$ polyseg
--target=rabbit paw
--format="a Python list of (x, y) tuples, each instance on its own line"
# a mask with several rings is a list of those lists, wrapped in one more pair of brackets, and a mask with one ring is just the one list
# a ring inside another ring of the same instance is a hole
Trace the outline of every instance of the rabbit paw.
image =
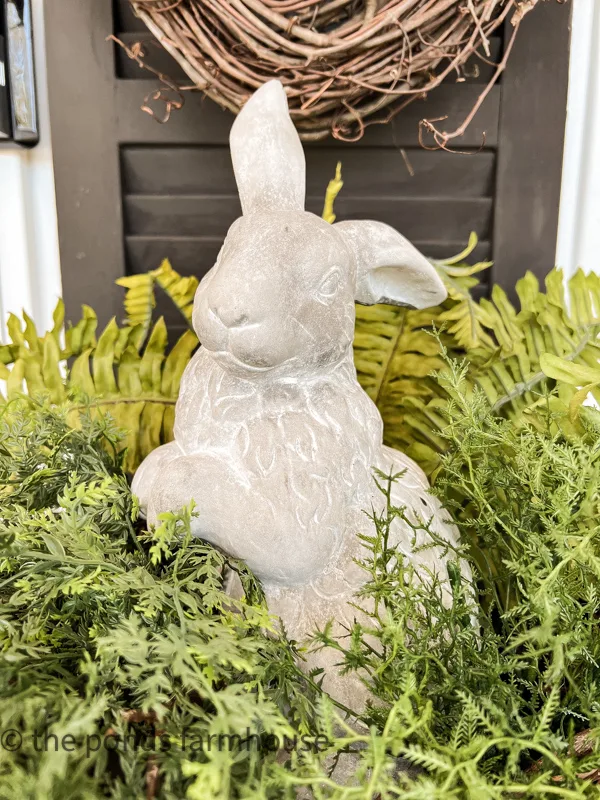
[(149, 501), (155, 481), (164, 471), (169, 463), (182, 456), (183, 452), (176, 441), (172, 441), (153, 450), (143, 461), (134, 475), (131, 488), (133, 494), (137, 495), (142, 513), (147, 517)]

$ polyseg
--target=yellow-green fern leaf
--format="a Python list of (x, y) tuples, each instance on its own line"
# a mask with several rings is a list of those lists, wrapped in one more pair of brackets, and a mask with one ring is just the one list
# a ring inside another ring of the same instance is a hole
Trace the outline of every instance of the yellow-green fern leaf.
[(199, 282), (195, 276), (183, 277), (173, 269), (168, 259), (164, 259), (159, 268), (150, 273), (162, 290), (166, 293), (182, 314), (188, 323), (190, 323), (192, 316), (194, 298)]
[(334, 204), (336, 199), (344, 184), (342, 178), (342, 165), (339, 161), (336, 166), (336, 170), (334, 178), (330, 180), (326, 190), (322, 218), (327, 222), (333, 224), (336, 219), (336, 215), (334, 211)]
[[(529, 273), (516, 285), (522, 309), (517, 313), (501, 290), (497, 288), (492, 292), (492, 301), (481, 301), (494, 321), (494, 336), (500, 347), (499, 353), (491, 357), (477, 352), (467, 353), (471, 361), (470, 379), (482, 388), (495, 412), (516, 415), (537, 404), (539, 397), (544, 394), (548, 375), (543, 365), (556, 362), (572, 363), (574, 370), (577, 365), (586, 365), (593, 370), (598, 367), (599, 348), (596, 342), (600, 331), (600, 319), (593, 313), (600, 296), (597, 277), (578, 273), (568, 282), (566, 293), (563, 288), (563, 276), (560, 270), (553, 270), (546, 280), (547, 293), (540, 291), (538, 280)], [(567, 294), (577, 298), (576, 304), (569, 309), (566, 298)], [(563, 388), (568, 382), (561, 380)]]
[[(435, 395), (434, 383), (429, 376), (434, 371), (443, 367), (437, 340), (431, 334), (431, 325), (439, 319), (440, 309), (418, 311), (386, 305), (373, 306), (357, 306), (354, 354), (357, 373), (362, 386), (376, 404), (384, 420), (384, 434), (386, 443), (396, 447), (405, 447), (413, 440), (411, 423), (407, 418), (406, 400), (418, 399), (425, 403)], [(423, 437), (418, 436), (418, 440), (424, 443)]]
[(82, 307), (82, 317), (75, 325), (71, 325), (65, 332), (65, 355), (69, 357), (77, 356), (88, 349), (96, 346), (96, 337), (95, 335), (98, 323), (97, 316), (91, 307), (84, 305)]
[(484, 305), (477, 303), (470, 291), (478, 284), (478, 279), (473, 276), (489, 268), (493, 262), (485, 261), (470, 265), (463, 262), (469, 257), (478, 243), (478, 236), (472, 231), (467, 247), (458, 254), (447, 259), (432, 262), (436, 268), (446, 287), (449, 300), (439, 317), (439, 323), (445, 326), (459, 347), (467, 349), (477, 348), (492, 351), (496, 348), (494, 341), (486, 329), (492, 329), (494, 322)]
[(127, 276), (117, 280), (117, 284), (127, 289), (124, 301), (124, 306), (128, 323), (132, 328), (139, 325), (144, 333), (148, 331), (151, 324), (153, 310), (156, 304), (154, 289), (154, 277), (152, 273)]
[(65, 392), (64, 377), (61, 368), (61, 353), (57, 339), (50, 330), (44, 337), (42, 341), (42, 374), (44, 386), (44, 390), (48, 392), (53, 403), (59, 404), (65, 400)]
[[(113, 318), (96, 340), (97, 317), (90, 307), (84, 307), (82, 319), (64, 331), (64, 308), (60, 302), (55, 311), (52, 329), (40, 338), (32, 320), (24, 314), (22, 320), (12, 314), (8, 321), (11, 343), (0, 349), (0, 379), (5, 380), (7, 398), (11, 399), (19, 393), (45, 394), (55, 403), (66, 406), (70, 423), (78, 426), (80, 412), (108, 413), (125, 435), (121, 446), (126, 449), (126, 469), (133, 471), (152, 449), (172, 439), (175, 406), (183, 373), (198, 345), (198, 339), (192, 331), (187, 331), (169, 351), (167, 329), (162, 318), (154, 325), (144, 346), (142, 340), (145, 336), (143, 324), (119, 326)], [(60, 345), (64, 338), (64, 350)]]

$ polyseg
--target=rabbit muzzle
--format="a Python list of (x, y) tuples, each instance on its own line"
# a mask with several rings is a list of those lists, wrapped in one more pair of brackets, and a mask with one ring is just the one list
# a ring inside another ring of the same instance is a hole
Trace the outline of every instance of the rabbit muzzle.
[(195, 319), (201, 342), (210, 355), (223, 369), (240, 376), (270, 371), (278, 367), (282, 367), (294, 358), (294, 348), (286, 336), (274, 337), (272, 327), (267, 320), (253, 323), (244, 313), (235, 314), (228, 307), (224, 311), (206, 304), (199, 312)]

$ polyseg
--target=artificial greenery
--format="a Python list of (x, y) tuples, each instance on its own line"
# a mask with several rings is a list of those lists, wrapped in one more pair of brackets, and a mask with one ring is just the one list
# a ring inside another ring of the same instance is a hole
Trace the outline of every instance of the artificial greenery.
[[(516, 285), (521, 310), (515, 308), (501, 287), (493, 286), (490, 299), (482, 298), (478, 303), (470, 297), (469, 290), (475, 282), (466, 266), (453, 266), (447, 263), (438, 265), (449, 289), (449, 297), (442, 307), (420, 311), (388, 306), (357, 307), (355, 361), (362, 385), (376, 403), (384, 420), (386, 442), (407, 452), (424, 466), (430, 475), (436, 469), (446, 444), (440, 432), (444, 425), (443, 410), (450, 399), (439, 382), (431, 377), (432, 371), (444, 368), (440, 350), (443, 343), (453, 357), (466, 358), (468, 362), (467, 383), (480, 388), (491, 408), (504, 416), (517, 417), (537, 401), (539, 392), (545, 392), (555, 358), (583, 369), (596, 367), (599, 354), (597, 339), (600, 329), (600, 278), (595, 274), (586, 275), (580, 270), (565, 283), (561, 269), (553, 269), (546, 278), (546, 292), (542, 291), (534, 275), (528, 272)], [(599, 376), (572, 374), (573, 394), (577, 394), (576, 386), (590, 385), (585, 393), (577, 395), (576, 403), (581, 404), (589, 391), (595, 391)], [(432, 327), (443, 330), (442, 338), (431, 337)]]
[(51, 331), (39, 336), (32, 320), (24, 313), (24, 324), (12, 313), (8, 321), (9, 344), (0, 346), (0, 378), (6, 379), (6, 395), (8, 400), (18, 396), (25, 390), (32, 395), (44, 390), (55, 403), (68, 403), (71, 410), (71, 421), (75, 424), (81, 411), (88, 408), (87, 399), (92, 399), (96, 408), (110, 413), (113, 419), (127, 434), (120, 446), (126, 448), (126, 468), (130, 472), (159, 444), (172, 438), (175, 406), (182, 374), (199, 342), (192, 331), (185, 332), (172, 348), (168, 349), (168, 333), (162, 317), (148, 331), (146, 323), (119, 326), (114, 318), (97, 337), (98, 320), (93, 310), (84, 305), (82, 318), (74, 325), (64, 325), (64, 306), (60, 301), (54, 314), (54, 325)]
[[(150, 533), (144, 531), (117, 453), (118, 436), (108, 419), (82, 414), (80, 430), (70, 426), (64, 413), (46, 402), (25, 399), (7, 404), (1, 418), (0, 481), (2, 516), (0, 523), (0, 648), (0, 724), (3, 738), (0, 750), (0, 797), (27, 798), (155, 797), (182, 798), (185, 788), (192, 799), (209, 796), (228, 797), (230, 786), (253, 786), (261, 781), (257, 751), (242, 753), (214, 750), (203, 757), (198, 743), (210, 736), (251, 733), (283, 735), (309, 734), (314, 713), (311, 691), (295, 665), (293, 650), (270, 623), (258, 586), (246, 569), (189, 534), (190, 509), (178, 515), (164, 514), (160, 525)], [(249, 602), (239, 603), (223, 593), (223, 571), (227, 566), (240, 573)], [(142, 746), (151, 730), (158, 737)]]
[(344, 645), (323, 633), (317, 639), (338, 651), (349, 669), (365, 668), (383, 705), (372, 707), (370, 718), (380, 730), (389, 723), (390, 708), (403, 717), (402, 728), (411, 732), (397, 751), (427, 772), (400, 797), (481, 798), (598, 796), (593, 784), (600, 781), (600, 521), (600, 413), (595, 408), (581, 407), (575, 421), (556, 391), (539, 395), (536, 408), (517, 421), (493, 413), (483, 392), (470, 386), (468, 364), (451, 363), (435, 377), (451, 399), (444, 412), (446, 446), (435, 490), (457, 524), (474, 568), (474, 584), (461, 577), (450, 556), (449, 572), (454, 592), (452, 608), (444, 608), (443, 585), (420, 576), (387, 542), (390, 520), (403, 511), (389, 508), (382, 517), (373, 517), (376, 535), (363, 536), (373, 554), (364, 565), (372, 577), (360, 594), (376, 598), (372, 631), (355, 626)]
[[(145, 531), (122, 469), (116, 431), (108, 418), (83, 412), (79, 429), (68, 424), (67, 411), (45, 400), (26, 398), (9, 402), (2, 411), (0, 560), (0, 729), (0, 798), (204, 798), (261, 800), (302, 796), (324, 799), (404, 798), (418, 800), (594, 797), (600, 769), (600, 630), (600, 451), (597, 447), (600, 413), (584, 407), (574, 423), (556, 393), (540, 396), (537, 408), (517, 423), (492, 413), (483, 394), (468, 387), (467, 367), (450, 363), (438, 379), (451, 400), (445, 410), (447, 454), (443, 457), (436, 490), (456, 520), (466, 547), (448, 555), (453, 601), (448, 607), (442, 582), (419, 574), (387, 543), (391, 523), (404, 511), (388, 504), (385, 513), (364, 519), (366, 583), (356, 604), (373, 597), (372, 628), (356, 625), (342, 641), (317, 631), (312, 647), (334, 647), (348, 670), (361, 669), (377, 700), (360, 721), (347, 717), (318, 690), (319, 675), (306, 679), (295, 664), (296, 651), (269, 619), (258, 584), (244, 567), (188, 534), (191, 509), (164, 515), (155, 531)], [(225, 570), (234, 568), (242, 577), (246, 598), (236, 602), (222, 590)], [(335, 768), (339, 758), (353, 758), (354, 782), (344, 784)], [(463, 578), (455, 560), (472, 552), (473, 581)], [(389, 477), (379, 475), (380, 488), (389, 495)]]

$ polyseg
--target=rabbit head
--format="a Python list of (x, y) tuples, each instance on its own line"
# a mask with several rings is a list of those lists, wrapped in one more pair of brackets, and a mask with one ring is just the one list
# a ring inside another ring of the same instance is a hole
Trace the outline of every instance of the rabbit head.
[(431, 263), (402, 236), (386, 224), (373, 221), (348, 221), (332, 225), (304, 210), (305, 190), (305, 160), (301, 142), (290, 118), (284, 89), (278, 80), (267, 82), (251, 97), (233, 124), (230, 141), (233, 164), (244, 215), (231, 226), (215, 265), (201, 282), (195, 300), (193, 323), (202, 344), (222, 366), (231, 371), (244, 374), (276, 370), (286, 373), (334, 364), (349, 352), (354, 332), (354, 301), (366, 304), (382, 302), (421, 308), (436, 305), (447, 297), (444, 287)]

